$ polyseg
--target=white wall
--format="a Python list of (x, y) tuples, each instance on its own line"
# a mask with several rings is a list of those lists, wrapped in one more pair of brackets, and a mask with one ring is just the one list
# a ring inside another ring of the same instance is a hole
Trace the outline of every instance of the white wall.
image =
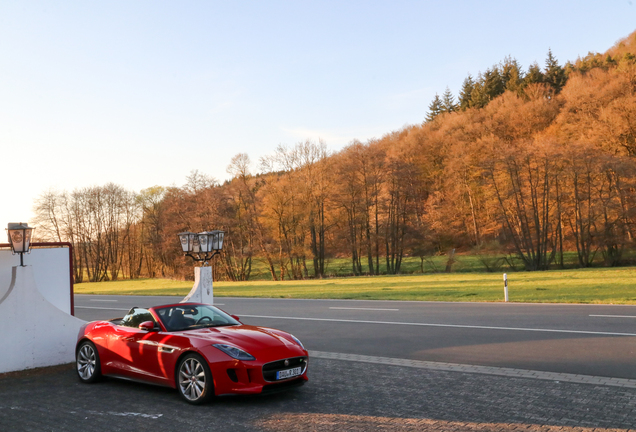
[[(35, 283), (42, 296), (52, 304), (67, 314), (71, 314), (69, 247), (57, 247), (55, 248), (33, 248), (30, 254), (25, 254), (23, 260), (25, 265), (32, 266)], [(20, 265), (19, 255), (12, 255), (11, 250), (3, 249), (0, 252), (0, 300), (5, 296), (11, 283), (12, 273), (12, 267)]]
[(74, 350), (80, 328), (87, 323), (62, 311), (49, 302), (37, 288), (35, 280), (35, 266), (11, 266), (9, 288), (6, 296), (0, 297), (0, 345), (2, 349), (0, 356), (0, 373), (73, 362), (74, 358)]

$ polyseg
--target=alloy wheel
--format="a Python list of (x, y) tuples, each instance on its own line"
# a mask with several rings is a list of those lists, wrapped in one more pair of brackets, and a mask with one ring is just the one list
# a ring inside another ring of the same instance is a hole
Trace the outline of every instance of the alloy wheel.
[(189, 357), (181, 365), (179, 372), (179, 385), (182, 395), (189, 401), (194, 402), (201, 398), (205, 391), (206, 387), (206, 376), (205, 371), (201, 363), (195, 357)]
[(79, 376), (84, 380), (88, 380), (92, 378), (95, 371), (96, 363), (96, 354), (94, 348), (90, 344), (86, 343), (80, 349), (77, 358), (77, 368)]

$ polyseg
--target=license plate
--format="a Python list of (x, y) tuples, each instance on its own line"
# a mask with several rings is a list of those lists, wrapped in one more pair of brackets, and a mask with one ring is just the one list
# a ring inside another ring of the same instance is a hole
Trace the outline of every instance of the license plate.
[(288, 378), (300, 375), (302, 370), (301, 366), (296, 368), (285, 370), (278, 371), (276, 375), (276, 379), (279, 380)]

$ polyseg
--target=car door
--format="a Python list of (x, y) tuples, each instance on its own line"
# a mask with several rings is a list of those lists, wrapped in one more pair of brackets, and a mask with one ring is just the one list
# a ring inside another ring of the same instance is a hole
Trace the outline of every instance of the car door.
[(156, 328), (160, 329), (149, 310), (140, 308), (135, 308), (124, 317), (119, 325), (115, 326), (112, 337), (111, 348), (116, 366), (123, 376), (156, 382), (163, 382), (167, 378), (161, 366), (160, 351), (160, 341), (166, 336), (162, 332), (141, 330), (138, 325), (147, 321), (155, 322)]
[(137, 329), (126, 336), (126, 342), (130, 348), (131, 358), (131, 372), (139, 376), (139, 378), (159, 383), (162, 383), (168, 379), (168, 371), (166, 367), (166, 353), (174, 351), (166, 347), (164, 340), (170, 336), (165, 333), (160, 331), (148, 331)]

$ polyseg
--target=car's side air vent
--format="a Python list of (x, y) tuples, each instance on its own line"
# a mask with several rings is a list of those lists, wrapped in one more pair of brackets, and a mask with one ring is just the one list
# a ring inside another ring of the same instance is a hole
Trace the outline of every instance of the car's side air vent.
[(230, 379), (234, 382), (238, 382), (238, 378), (235, 369), (227, 369), (227, 373)]

